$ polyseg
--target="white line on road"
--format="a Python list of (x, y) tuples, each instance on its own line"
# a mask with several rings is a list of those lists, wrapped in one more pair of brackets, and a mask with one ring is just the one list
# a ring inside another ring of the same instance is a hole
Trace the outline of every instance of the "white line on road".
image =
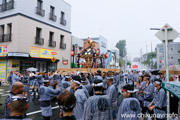
[(0, 95), (3, 96), (8, 96), (10, 94), (2, 94), (4, 95)]
[(0, 89), (0, 91), (4, 91), (4, 89)]
[[(26, 114), (27, 116), (32, 115), (38, 113), (40, 113), (42, 111), (40, 110), (32, 112)], [(56, 107), (52, 107), (52, 109), (55, 109), (60, 107), (58, 106), (54, 106)]]
[(8, 93), (11, 91), (9, 90), (10, 91), (5, 91)]

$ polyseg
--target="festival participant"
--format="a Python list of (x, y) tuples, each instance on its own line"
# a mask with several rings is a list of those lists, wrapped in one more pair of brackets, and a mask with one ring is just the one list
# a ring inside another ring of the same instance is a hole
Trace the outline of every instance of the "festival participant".
[(136, 98), (132, 97), (132, 93), (134, 92), (133, 87), (130, 85), (125, 85), (123, 88), (123, 94), (124, 98), (119, 108), (118, 113), (117, 119), (120, 120), (139, 120), (142, 118), (139, 116), (141, 112), (140, 111), (140, 104), (138, 100)]
[(142, 109), (143, 105), (144, 97), (143, 90), (145, 89), (145, 85), (146, 83), (147, 82), (143, 81), (143, 78), (145, 77), (141, 76), (140, 75), (139, 80), (137, 83), (136, 87), (139, 91), (138, 92), (138, 99), (140, 103)]
[(5, 119), (0, 119), (3, 120), (33, 120), (29, 118), (27, 118), (24, 116), (29, 107), (28, 98), (20, 94), (16, 94), (18, 95), (13, 96), (11, 99), (10, 103), (8, 104), (8, 108), (10, 111), (10, 116), (9, 116)]
[(8, 104), (11, 102), (11, 98), (14, 96), (18, 94), (22, 94), (24, 90), (24, 86), (23, 88), (24, 85), (20, 82), (14, 82), (14, 83), (12, 87), (12, 91), (11, 89), (10, 93), (5, 102), (4, 111), (4, 117), (6, 118), (10, 116), (10, 112), (8, 108)]
[(161, 86), (161, 80), (157, 79), (154, 80), (154, 86), (158, 89), (156, 89), (154, 98), (152, 102), (148, 105), (148, 109), (151, 111), (155, 110), (154, 111), (154, 112), (156, 115), (156, 120), (165, 120), (166, 115), (165, 117), (164, 115), (166, 114), (167, 100), (167, 95), (165, 91)]
[(76, 98), (76, 105), (74, 109), (74, 114), (77, 120), (80, 120), (82, 117), (84, 110), (84, 105), (86, 102), (88, 98), (86, 94), (85, 93), (84, 88), (83, 90), (82, 86), (80, 86), (81, 79), (80, 76), (73, 76), (73, 77), (70, 83), (70, 88), (74, 90), (74, 94)]
[(29, 78), (27, 74), (23, 74), (21, 77), (21, 81), (24, 85), (24, 93), (23, 91), (24, 96), (29, 97), (29, 94), (30, 82)]
[(113, 119), (116, 119), (116, 113), (115, 109), (116, 111), (117, 101), (117, 95), (118, 95), (115, 85), (113, 83), (113, 78), (114, 77), (111, 76), (107, 77), (107, 82), (109, 87), (108, 88), (106, 92), (107, 92), (107, 95), (110, 99), (112, 111)]
[[(154, 112), (149, 110), (148, 107), (151, 101), (153, 100), (154, 96), (153, 94), (155, 89), (154, 85), (151, 83), (150, 82), (150, 75), (146, 74), (144, 77), (144, 81), (147, 83), (143, 86), (145, 87), (143, 90), (142, 94), (144, 95), (144, 99), (142, 111), (143, 114), (146, 114), (147, 111), (150, 115), (152, 115), (154, 114)], [(141, 119), (144, 120), (144, 117)], [(153, 117), (152, 118), (153, 120)]]
[(66, 91), (64, 92), (59, 96), (58, 97), (58, 104), (60, 109), (62, 109), (62, 112), (60, 114), (60, 120), (76, 120), (75, 116), (73, 114), (73, 110), (76, 104), (76, 98), (73, 93), (69, 92), (70, 91)]
[(86, 104), (84, 109), (84, 113), (83, 115), (82, 120), (112, 120), (111, 107), (111, 105), (110, 100), (108, 96), (103, 94), (102, 89), (103, 91), (103, 81), (101, 80), (95, 79), (93, 84), (92, 85), (95, 92), (95, 95), (89, 98), (88, 97), (87, 104)]
[(49, 87), (50, 85), (50, 80), (48, 79), (44, 80), (43, 79), (44, 85), (45, 86), (41, 86), (40, 89), (40, 106), (42, 113), (42, 117), (43, 115), (44, 120), (50, 120), (50, 118), (52, 115), (52, 111), (50, 102), (52, 98), (52, 97), (57, 96), (59, 95), (61, 91), (60, 90), (58, 85), (56, 81), (55, 83), (56, 87), (56, 89), (51, 88), (53, 87)]

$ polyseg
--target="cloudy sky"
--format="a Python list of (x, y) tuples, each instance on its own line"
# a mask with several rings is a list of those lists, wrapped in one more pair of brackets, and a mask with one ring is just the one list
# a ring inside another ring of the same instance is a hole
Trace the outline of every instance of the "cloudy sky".
[[(154, 50), (157, 44), (162, 42), (155, 37), (156, 31), (149, 30), (152, 28), (161, 28), (167, 23), (173, 27), (176, 30), (180, 32), (180, 0), (63, 0), (69, 3), (72, 7), (72, 12), (71, 27), (72, 35), (79, 38), (96, 37), (101, 35), (108, 40), (107, 48), (113, 48), (119, 40), (126, 39), (128, 56), (135, 57), (139, 57), (141, 48), (142, 48), (142, 54), (146, 53), (146, 45), (147, 47), (147, 52), (151, 52), (151, 42), (153, 50)], [(180, 42), (180, 38), (176, 38), (175, 42)]]

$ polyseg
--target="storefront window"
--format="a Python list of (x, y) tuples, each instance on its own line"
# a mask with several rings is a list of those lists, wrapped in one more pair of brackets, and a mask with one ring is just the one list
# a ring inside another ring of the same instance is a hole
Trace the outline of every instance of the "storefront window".
[(57, 63), (49, 63), (48, 68), (48, 72), (56, 71), (57, 69)]
[(25, 70), (31, 67), (35, 67), (35, 61), (23, 60), (21, 60), (20, 63), (20, 71), (27, 71)]

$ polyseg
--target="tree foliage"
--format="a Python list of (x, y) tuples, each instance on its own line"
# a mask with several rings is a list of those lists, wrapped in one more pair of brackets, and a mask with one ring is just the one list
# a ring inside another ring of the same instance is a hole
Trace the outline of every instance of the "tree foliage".
[(121, 58), (119, 58), (119, 64), (121, 68), (124, 64), (124, 60)]
[(120, 41), (116, 43), (116, 46), (119, 50), (119, 56), (124, 57), (126, 54), (126, 40), (118, 40)]
[(131, 61), (130, 63), (128, 60), (127, 65), (131, 65)]
[(142, 62), (145, 63), (143, 64), (150, 65), (151, 61), (151, 59), (158, 57), (156, 56), (156, 52), (151, 52), (147, 54), (147, 58), (146, 61)]

